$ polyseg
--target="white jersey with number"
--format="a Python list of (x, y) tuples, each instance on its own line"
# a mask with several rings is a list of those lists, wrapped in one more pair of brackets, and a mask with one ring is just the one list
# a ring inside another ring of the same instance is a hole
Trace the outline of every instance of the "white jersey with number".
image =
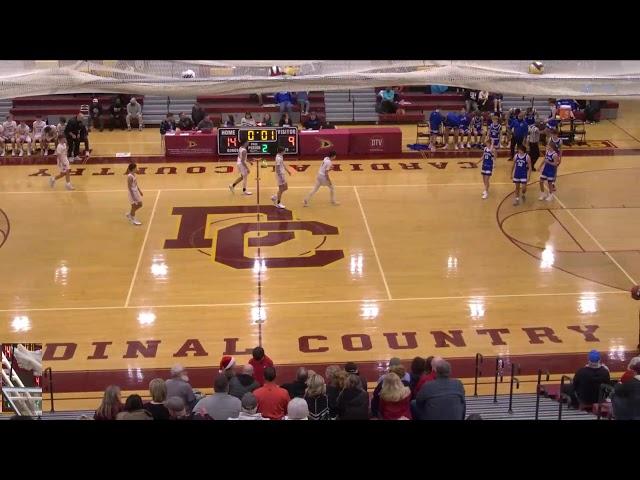
[(286, 171), (284, 163), (284, 156), (281, 154), (277, 154), (275, 158), (275, 170), (276, 178), (278, 185), (282, 185), (286, 183)]
[(3, 123), (4, 131), (4, 135), (7, 137), (11, 137), (15, 136), (17, 128), (17, 123), (14, 121), (6, 121)]
[(139, 188), (137, 184), (137, 178), (135, 174), (129, 173), (127, 177), (128, 190), (128, 194), (130, 203), (142, 203), (142, 197), (140, 194)]
[(17, 127), (17, 132), (18, 136), (23, 138), (29, 135), (30, 129), (29, 125), (23, 124), (19, 124)]
[(238, 165), (242, 164), (246, 164), (248, 153), (246, 148), (242, 147), (240, 147), (238, 151), (237, 163)]
[(67, 155), (67, 144), (60, 143), (56, 148), (57, 164), (61, 172), (65, 172), (69, 169), (70, 165)]
[(45, 122), (41, 120), (38, 120), (33, 122), (33, 128), (34, 138), (38, 138), (42, 137), (44, 130), (46, 126), (46, 122)]
[(325, 157), (320, 167), (318, 174), (323, 176), (326, 177), (331, 170), (332, 168), (332, 163), (330, 157)]

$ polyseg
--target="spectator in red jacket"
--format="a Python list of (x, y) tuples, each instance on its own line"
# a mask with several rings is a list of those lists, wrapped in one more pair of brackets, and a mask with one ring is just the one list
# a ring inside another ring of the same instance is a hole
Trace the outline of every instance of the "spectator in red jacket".
[(425, 373), (418, 381), (414, 390), (414, 396), (417, 395), (420, 390), (425, 383), (435, 380), (436, 376), (435, 370), (433, 367), (437, 362), (443, 360), (441, 357), (433, 357), (431, 356), (426, 358), (426, 368)]
[(411, 400), (411, 391), (409, 387), (405, 386), (399, 376), (393, 370), (385, 375), (382, 385), (379, 408), (381, 418), (385, 420), (397, 420), (403, 417), (411, 420), (410, 404)]
[(632, 381), (636, 375), (640, 375), (640, 356), (635, 356), (637, 357), (633, 357), (628, 365), (628, 368), (622, 376), (619, 383), (626, 383)]
[(264, 373), (265, 368), (274, 366), (273, 362), (265, 353), (263, 347), (255, 347), (252, 352), (252, 358), (248, 363), (253, 366), (254, 370), (254, 378), (261, 386), (265, 384)]
[(252, 392), (258, 401), (258, 411), (263, 417), (275, 420), (282, 420), (287, 413), (287, 406), (290, 400), (288, 391), (282, 388), (275, 383), (276, 371), (273, 366), (269, 366), (264, 369), (264, 385)]

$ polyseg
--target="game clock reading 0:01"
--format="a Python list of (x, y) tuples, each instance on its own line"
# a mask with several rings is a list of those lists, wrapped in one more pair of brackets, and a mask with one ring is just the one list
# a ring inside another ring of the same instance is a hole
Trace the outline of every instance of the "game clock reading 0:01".
[(278, 146), (285, 148), (285, 154), (298, 154), (298, 132), (296, 127), (257, 127), (255, 128), (218, 128), (218, 155), (233, 155), (237, 154), (240, 146), (245, 140), (249, 142), (247, 148), (248, 154), (261, 155), (276, 155)]

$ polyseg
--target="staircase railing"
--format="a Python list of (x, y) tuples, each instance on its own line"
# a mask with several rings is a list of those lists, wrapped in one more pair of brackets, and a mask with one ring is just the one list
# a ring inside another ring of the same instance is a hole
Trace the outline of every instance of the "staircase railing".
[(53, 368), (49, 367), (44, 370), (43, 374), (44, 378), (48, 379), (48, 385), (50, 397), (51, 408), (50, 412), (55, 414), (54, 403), (54, 397), (53, 376), (52, 369)]
[(547, 374), (546, 375), (546, 380), (544, 381), (549, 381), (550, 376), (550, 372), (547, 370), (538, 369), (538, 374), (536, 388), (536, 399), (535, 416), (534, 420), (538, 421), (539, 417), (539, 408), (541, 392), (541, 378), (543, 373)]
[(516, 388), (519, 389), (519, 385), (520, 383), (518, 379), (513, 375), (517, 374), (521, 374), (521, 370), (519, 365), (515, 363), (512, 363), (511, 366), (510, 392), (509, 395), (509, 404), (508, 413), (511, 414), (513, 413), (512, 407), (513, 393), (513, 386), (516, 382)]
[(497, 403), (498, 378), (499, 376), (501, 384), (503, 381), (503, 376), (504, 360), (500, 357), (496, 357), (495, 377), (494, 380), (494, 396), (493, 403)]
[(478, 383), (478, 379), (482, 374), (481, 370), (480, 369), (483, 362), (483, 358), (482, 354), (478, 353), (476, 354), (475, 363), (475, 367), (474, 388), (474, 392), (473, 396), (476, 397), (478, 396), (477, 389)]
[(573, 378), (566, 375), (562, 375), (561, 380), (560, 387), (560, 391), (558, 399), (559, 403), (558, 420), (561, 420), (562, 416), (562, 412), (564, 401), (566, 399), (568, 406), (570, 406), (572, 401), (571, 396), (563, 392), (563, 388), (565, 383), (565, 378), (572, 382)]

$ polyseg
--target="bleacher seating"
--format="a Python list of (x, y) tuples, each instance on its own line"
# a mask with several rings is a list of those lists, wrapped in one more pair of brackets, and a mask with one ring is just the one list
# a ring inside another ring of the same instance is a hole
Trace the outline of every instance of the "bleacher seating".
[[(275, 104), (274, 95), (262, 95), (263, 105), (259, 104), (258, 96), (253, 94), (247, 94), (245, 95), (207, 96), (201, 96), (196, 99), (207, 113), (224, 113), (228, 114), (250, 112), (254, 113), (273, 112), (279, 112), (279, 106)], [(309, 111), (314, 111), (319, 114), (325, 113), (324, 92), (309, 92), (309, 99), (310, 104)], [(300, 106), (295, 103), (292, 107), (292, 112), (300, 112)]]

